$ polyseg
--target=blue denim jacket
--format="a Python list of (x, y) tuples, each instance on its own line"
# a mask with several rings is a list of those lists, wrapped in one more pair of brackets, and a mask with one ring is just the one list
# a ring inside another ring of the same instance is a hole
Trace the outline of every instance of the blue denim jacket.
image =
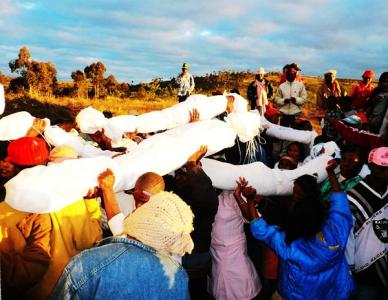
[(172, 299), (189, 299), (188, 286), (188, 277), (182, 266), (172, 258), (165, 256), (164, 257), (175, 272), (171, 273), (170, 267), (170, 278), (165, 271), (158, 254), (155, 250), (137, 241), (121, 237), (110, 237), (103, 240), (95, 247), (84, 251), (73, 258), (65, 269), (50, 298), (51, 299)]

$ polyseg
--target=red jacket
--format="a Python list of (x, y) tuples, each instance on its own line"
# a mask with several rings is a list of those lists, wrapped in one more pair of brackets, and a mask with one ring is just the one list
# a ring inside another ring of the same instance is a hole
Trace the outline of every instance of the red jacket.
[(373, 89), (372, 85), (369, 84), (367, 87), (362, 81), (353, 87), (353, 88), (350, 94), (352, 98), (352, 105), (355, 109), (359, 110), (360, 109), (365, 109), (366, 107), (367, 100), (371, 93)]

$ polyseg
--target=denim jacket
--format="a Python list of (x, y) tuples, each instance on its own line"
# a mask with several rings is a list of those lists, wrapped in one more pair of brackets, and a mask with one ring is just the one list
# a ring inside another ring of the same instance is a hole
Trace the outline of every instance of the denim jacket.
[(140, 299), (189, 299), (188, 286), (188, 277), (182, 266), (170, 256), (159, 254), (153, 249), (137, 241), (122, 237), (110, 237), (103, 240), (95, 247), (84, 251), (73, 258), (65, 269), (50, 299)]

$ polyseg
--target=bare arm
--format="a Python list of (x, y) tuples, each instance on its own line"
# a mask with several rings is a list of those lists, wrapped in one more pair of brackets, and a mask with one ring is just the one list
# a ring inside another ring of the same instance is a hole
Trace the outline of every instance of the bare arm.
[(104, 202), (105, 209), (107, 216), (108, 221), (120, 213), (121, 213), (119, 206), (116, 200), (116, 197), (114, 192), (113, 187), (115, 180), (115, 178), (113, 172), (109, 169), (107, 169), (107, 170), (100, 174), (98, 178), (99, 186), (102, 193), (102, 198)]

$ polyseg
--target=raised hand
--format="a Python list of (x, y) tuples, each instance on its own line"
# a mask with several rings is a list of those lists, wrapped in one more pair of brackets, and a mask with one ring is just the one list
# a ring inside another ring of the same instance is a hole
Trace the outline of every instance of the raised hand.
[(115, 182), (115, 177), (111, 169), (107, 169), (99, 175), (98, 178), (99, 187), (102, 189), (106, 189), (113, 188), (113, 186)]
[(193, 108), (192, 111), (189, 112), (190, 116), (189, 124), (190, 123), (196, 122), (200, 120), (200, 116), (199, 111), (195, 108)]
[(328, 161), (328, 163), (326, 167), (326, 170), (328, 174), (329, 174), (333, 173), (334, 175), (334, 171), (337, 166), (337, 163), (335, 159), (331, 159), (333, 160)]
[(195, 163), (197, 165), (202, 158), (204, 157), (207, 152), (207, 145), (202, 145), (198, 150), (189, 157), (187, 162)]

